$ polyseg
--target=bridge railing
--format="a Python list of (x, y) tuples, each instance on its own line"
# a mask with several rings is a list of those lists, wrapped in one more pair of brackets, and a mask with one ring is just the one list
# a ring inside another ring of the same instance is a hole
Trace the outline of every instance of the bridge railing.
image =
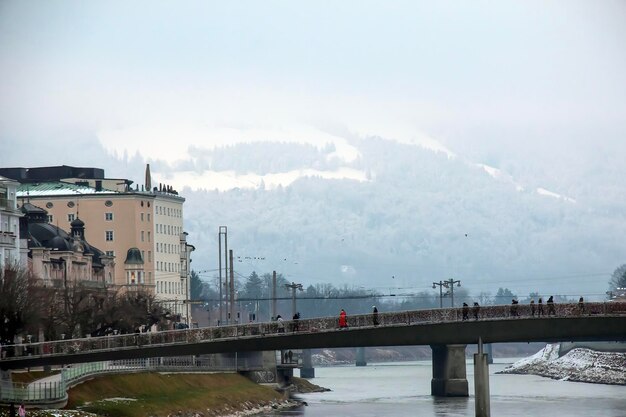
[[(270, 334), (279, 336), (284, 333), (301, 332), (319, 332), (336, 330), (339, 326), (337, 317), (324, 317), (294, 321), (251, 323), (247, 324), (156, 332), (139, 333), (78, 339), (50, 341), (2, 346), (8, 354), (4, 360), (9, 361), (20, 356), (48, 356), (116, 350), (133, 349), (140, 347), (154, 347), (175, 344), (200, 343), (233, 338), (264, 336)], [(392, 326), (452, 322), (464, 320), (463, 307), (437, 309), (379, 313), (377, 319), (379, 326)], [(540, 315), (540, 306), (535, 304), (535, 317), (574, 317), (582, 315), (607, 315), (626, 314), (626, 303), (616, 302), (584, 303), (583, 308), (577, 303), (553, 304), (553, 312), (549, 304), (543, 303), (543, 315)], [(480, 306), (476, 315), (473, 306), (467, 308), (467, 320), (497, 320), (521, 317), (532, 317), (532, 307), (527, 304), (515, 305)], [(374, 317), (371, 313), (360, 315), (347, 315), (348, 328), (361, 328), (374, 325)]]

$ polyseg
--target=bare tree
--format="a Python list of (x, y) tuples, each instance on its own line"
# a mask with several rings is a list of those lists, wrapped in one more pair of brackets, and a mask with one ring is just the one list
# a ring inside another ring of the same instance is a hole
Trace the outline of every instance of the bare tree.
[(34, 300), (36, 293), (36, 280), (30, 272), (16, 264), (8, 264), (4, 269), (0, 269), (0, 339), (3, 344), (10, 344), (14, 342), (16, 336), (31, 326), (33, 326), (37, 323), (38, 311), (38, 303)]

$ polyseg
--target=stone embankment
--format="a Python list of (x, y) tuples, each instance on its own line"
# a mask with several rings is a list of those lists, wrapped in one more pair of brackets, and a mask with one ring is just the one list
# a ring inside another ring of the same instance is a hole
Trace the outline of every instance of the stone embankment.
[(576, 348), (559, 358), (559, 344), (549, 344), (534, 355), (516, 362), (498, 373), (509, 374), (532, 374), (559, 380), (604, 384), (626, 385), (626, 353), (616, 352), (600, 352), (582, 348)]

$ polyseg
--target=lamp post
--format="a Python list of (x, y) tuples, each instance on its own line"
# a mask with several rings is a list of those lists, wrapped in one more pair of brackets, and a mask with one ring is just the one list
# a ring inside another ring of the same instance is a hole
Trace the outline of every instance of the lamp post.
[(459, 287), (461, 286), (460, 280), (455, 280), (451, 278), (445, 281), (433, 282), (432, 288), (435, 289), (439, 285), (440, 293), (440, 308), (442, 308), (442, 299), (444, 294), (442, 290), (444, 287), (450, 291), (451, 299), (451, 307), (454, 307), (454, 283)]
[(439, 298), (440, 303), (440, 308), (442, 308), (443, 291), (442, 290), (444, 283), (443, 281), (439, 281), (437, 284), (437, 282), (433, 282), (432, 288), (435, 289), (436, 289), (437, 286), (439, 286), (440, 293)]
[(285, 284), (286, 287), (291, 289), (292, 291), (292, 317), (295, 316), (296, 312), (296, 289), (303, 291), (303, 287), (302, 284), (297, 284), (294, 282), (290, 283), (292, 284)]

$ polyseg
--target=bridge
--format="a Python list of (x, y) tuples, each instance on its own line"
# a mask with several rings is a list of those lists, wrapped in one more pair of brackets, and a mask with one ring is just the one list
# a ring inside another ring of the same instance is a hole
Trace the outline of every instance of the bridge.
[(120, 335), (3, 346), (15, 355), (0, 359), (0, 369), (13, 369), (40, 366), (140, 358), (295, 349), (416, 345), (430, 345), (433, 350), (433, 395), (467, 395), (467, 382), (465, 378), (465, 345), (477, 343), (481, 339), (483, 343), (527, 342), (626, 341), (626, 303), (607, 302), (603, 303), (585, 303), (583, 311), (578, 304), (554, 304), (554, 314), (548, 315), (547, 305), (543, 316), (532, 315), (529, 305), (517, 305), (514, 313), (508, 305), (481, 307), (477, 319), (471, 310), (464, 320), (462, 308), (447, 308), (383, 313), (379, 313), (376, 326), (372, 314), (348, 316), (348, 328), (339, 328), (337, 317), (329, 317), (299, 320), (296, 327), (294, 321), (253, 323), (238, 325)]

